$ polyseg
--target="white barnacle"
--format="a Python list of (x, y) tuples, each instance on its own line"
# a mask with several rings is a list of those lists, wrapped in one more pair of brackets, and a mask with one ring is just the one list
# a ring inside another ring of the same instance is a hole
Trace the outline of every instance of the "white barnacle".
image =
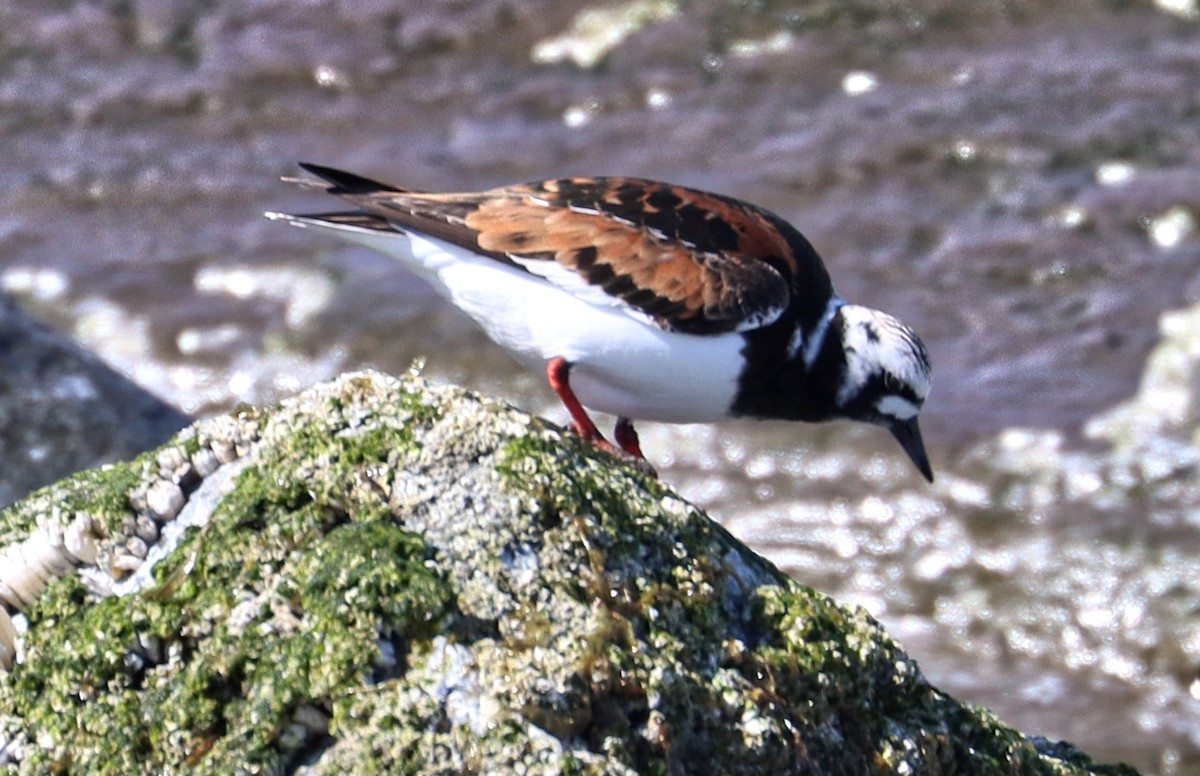
[(62, 527), (56, 524), (47, 523), (38, 526), (28, 538), (4, 549), (0, 556), (0, 601), (14, 609), (23, 609), (34, 603), (51, 580), (67, 573), (73, 566), (66, 553), (62, 538)]
[(16, 660), (16, 629), (9, 614), (4, 607), (0, 605), (0, 670), (9, 670)]
[(44, 522), (38, 525), (27, 538), (0, 549), (0, 669), (10, 669), (16, 658), (16, 632), (9, 611), (18, 612), (33, 604), (52, 581), (63, 577), (81, 565), (94, 563), (96, 558), (95, 540), (99, 535), (100, 529), (89, 514), (80, 511), (65, 527), (56, 520)]
[(186, 498), (181, 488), (171, 480), (159, 479), (152, 484), (146, 494), (147, 507), (153, 516), (161, 522), (169, 522), (175, 518), (186, 502)]
[(149, 546), (144, 540), (137, 536), (131, 536), (126, 539), (124, 547), (126, 553), (135, 557), (143, 559), (146, 557), (149, 551)]
[(99, 527), (90, 514), (80, 512), (66, 528), (63, 535), (64, 546), (67, 552), (80, 564), (95, 565), (97, 558), (96, 540), (100, 534)]
[(158, 540), (159, 534), (159, 525), (148, 515), (140, 514), (135, 518), (134, 525), (134, 532), (136, 536), (148, 545), (152, 545)]
[(128, 553), (123, 553), (118, 555), (112, 560), (110, 571), (113, 577), (119, 580), (123, 580), (142, 569), (144, 559)]
[(237, 459), (238, 455), (235, 444), (231, 441), (223, 439), (214, 439), (211, 444), (210, 447), (219, 464), (227, 464), (232, 462)]
[(20, 610), (32, 604), (52, 580), (63, 577), (80, 565), (94, 563), (96, 556), (95, 540), (100, 532), (91, 515), (80, 513), (65, 528), (57, 522), (46, 522), (37, 526), (25, 540), (12, 544), (0, 551), (0, 602), (14, 609)]
[(198, 450), (192, 457), (192, 465), (196, 473), (201, 478), (207, 477), (216, 471), (221, 464), (215, 453), (210, 448), (204, 447)]

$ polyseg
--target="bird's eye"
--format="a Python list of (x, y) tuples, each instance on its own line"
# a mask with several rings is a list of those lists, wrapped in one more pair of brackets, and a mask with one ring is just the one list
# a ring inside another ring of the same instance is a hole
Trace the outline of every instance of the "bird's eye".
[(901, 392), (903, 385), (901, 380), (897, 376), (890, 372), (884, 372), (883, 377), (884, 386), (886, 390), (892, 393), (897, 393)]

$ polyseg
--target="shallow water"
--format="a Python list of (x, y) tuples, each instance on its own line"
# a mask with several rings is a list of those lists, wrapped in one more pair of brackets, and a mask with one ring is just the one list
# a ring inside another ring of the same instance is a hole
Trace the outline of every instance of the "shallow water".
[[(714, 189), (766, 205), (798, 224), (824, 255), (842, 296), (894, 312), (921, 332), (935, 359), (935, 389), (922, 420), (939, 482), (927, 488), (882, 431), (767, 424), (643, 428), (643, 445), (666, 479), (804, 582), (871, 609), (917, 658), (932, 681), (1030, 732), (1071, 739), (1099, 757), (1131, 762), (1151, 774), (1200, 771), (1200, 544), (1197, 540), (1198, 350), (1186, 342), (1192, 319), (1168, 316), (1159, 372), (1146, 367), (1164, 312), (1193, 308), (1200, 297), (1200, 28), (1194, 5), (1108, 2), (1004, 3), (560, 2), (290, 4), (140, 0), (132, 3), (8, 3), (0, 17), (0, 286), (155, 392), (198, 415), (283, 396), (344, 370), (368, 364), (399, 373), (423, 355), (427, 374), (505, 396), (524, 408), (565, 419), (538, 375), (526, 373), (390, 261), (262, 220), (261, 210), (328, 208), (321, 198), (278, 183), (300, 159), (321, 162), (423, 189), (475, 188), (565, 174), (636, 174)], [(1109, 438), (1083, 434), (1089, 421), (1134, 396), (1142, 380), (1144, 393)]]

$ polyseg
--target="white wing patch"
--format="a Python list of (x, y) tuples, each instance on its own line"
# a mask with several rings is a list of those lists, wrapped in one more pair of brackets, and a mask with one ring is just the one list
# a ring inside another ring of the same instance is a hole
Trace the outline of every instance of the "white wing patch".
[(604, 291), (602, 287), (588, 283), (586, 279), (576, 271), (552, 259), (534, 259), (512, 254), (507, 254), (511, 260), (532, 274), (542, 278), (557, 287), (569, 292), (578, 299), (600, 307), (614, 308), (639, 321), (655, 325), (651, 317), (629, 305), (619, 298)]

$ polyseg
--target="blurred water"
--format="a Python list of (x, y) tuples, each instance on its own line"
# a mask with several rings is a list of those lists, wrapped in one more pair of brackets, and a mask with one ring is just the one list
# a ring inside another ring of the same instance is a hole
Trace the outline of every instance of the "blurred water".
[(939, 482), (925, 487), (883, 431), (762, 424), (643, 428), (644, 447), (665, 478), (803, 581), (872, 610), (916, 657), (931, 680), (1031, 732), (1070, 739), (1097, 755), (1163, 774), (1200, 772), (1200, 591), (1197, 490), (1196, 303), (1200, 296), (1200, 31), (1195, 4), (1068, 0), (1052, 3), (853, 2), (416, 2), (20, 2), (0, 6), (0, 286), (158, 394), (197, 414), (275, 398), (364, 363), (399, 372), (424, 355), (428, 374), (506, 396), (525, 408), (564, 419), (539, 377), (525, 372), (388, 260), (264, 221), (260, 211), (328, 206), (276, 181), (305, 159), (420, 188), (473, 188), (567, 174), (633, 173), (718, 190), (771, 207), (800, 226), (824, 254), (842, 296), (894, 312), (919, 330), (933, 353), (936, 387), (922, 420)]

